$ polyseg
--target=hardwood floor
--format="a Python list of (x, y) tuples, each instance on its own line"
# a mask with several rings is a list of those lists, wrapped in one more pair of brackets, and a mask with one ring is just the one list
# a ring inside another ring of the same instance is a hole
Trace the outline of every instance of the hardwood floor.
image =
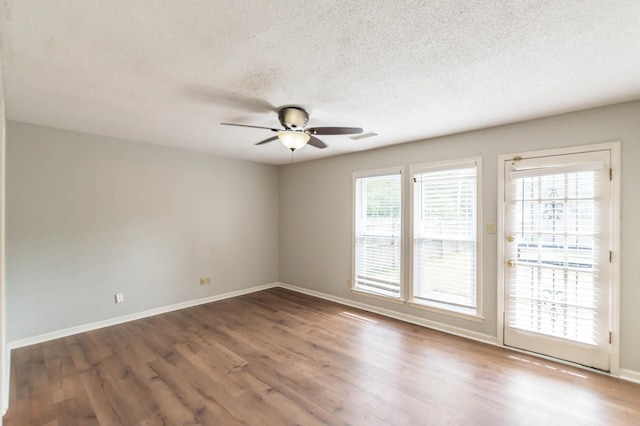
[(195, 307), (14, 350), (12, 354), (10, 409), (4, 419), (4, 425), (232, 425), (239, 424), (272, 425), (319, 425), (625, 425), (640, 424), (640, 385), (415, 326), (282, 289), (270, 290)]

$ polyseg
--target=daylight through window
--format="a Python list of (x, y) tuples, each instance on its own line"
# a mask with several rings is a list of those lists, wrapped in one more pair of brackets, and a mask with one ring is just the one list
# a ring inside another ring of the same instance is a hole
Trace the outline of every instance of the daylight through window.
[(412, 301), (441, 308), (472, 314), (476, 314), (478, 303), (477, 269), (478, 261), (478, 235), (477, 199), (478, 185), (477, 160), (470, 163), (446, 166), (413, 168), (413, 286)]
[(354, 249), (355, 289), (396, 298), (401, 297), (402, 220), (402, 175), (399, 169), (392, 172), (387, 171), (379, 175), (354, 177), (355, 191), (355, 216), (354, 220), (355, 236)]

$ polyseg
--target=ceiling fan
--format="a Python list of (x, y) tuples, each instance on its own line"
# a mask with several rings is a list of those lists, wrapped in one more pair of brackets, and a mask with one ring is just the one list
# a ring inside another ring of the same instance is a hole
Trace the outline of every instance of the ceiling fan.
[(354, 127), (315, 127), (307, 128), (305, 127), (308, 121), (309, 115), (304, 109), (297, 107), (290, 106), (278, 109), (278, 117), (283, 129), (279, 129), (267, 127), (229, 123), (219, 123), (223, 125), (256, 128), (269, 130), (278, 134), (255, 144), (260, 145), (279, 139), (283, 145), (293, 151), (301, 148), (308, 143), (308, 144), (317, 148), (323, 149), (328, 146), (314, 135), (346, 135), (362, 133), (363, 129)]

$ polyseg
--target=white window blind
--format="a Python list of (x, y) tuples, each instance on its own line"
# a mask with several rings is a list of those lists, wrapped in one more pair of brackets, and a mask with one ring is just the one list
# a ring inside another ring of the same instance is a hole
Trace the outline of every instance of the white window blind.
[(509, 326), (515, 328), (589, 344), (596, 344), (598, 335), (598, 287), (600, 238), (605, 235), (599, 227), (600, 198), (598, 192), (605, 170), (600, 162), (573, 165), (573, 170), (569, 167), (531, 170), (526, 172), (512, 171), (513, 180), (510, 210), (512, 227), (509, 232), (515, 239), (510, 256), (514, 263), (509, 272)]
[(355, 177), (354, 182), (355, 212), (354, 225), (355, 231), (354, 276), (354, 285), (356, 289), (391, 297), (397, 298), (401, 297), (401, 271), (402, 225), (401, 221), (402, 213), (401, 203), (402, 183), (402, 176), (399, 170), (393, 173), (375, 176)]
[(474, 162), (437, 168), (417, 169), (413, 175), (413, 297), (412, 301), (445, 309), (470, 314), (477, 314), (478, 301), (477, 254), (477, 191), (478, 185), (477, 164)]

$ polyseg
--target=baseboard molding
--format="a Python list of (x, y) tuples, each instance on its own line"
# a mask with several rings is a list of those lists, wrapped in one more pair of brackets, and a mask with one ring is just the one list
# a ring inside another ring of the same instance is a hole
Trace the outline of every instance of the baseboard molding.
[(8, 351), (18, 348), (48, 341), (102, 328), (148, 317), (217, 301), (265, 290), (279, 286), (279, 283), (271, 283), (225, 293), (166, 306), (105, 320), (68, 328), (31, 337), (13, 341), (7, 343)]
[(296, 286), (280, 282), (275, 282), (269, 284), (251, 287), (244, 289), (157, 308), (105, 320), (68, 328), (9, 342), (7, 344), (8, 351), (14, 349), (94, 330), (169, 312), (265, 290), (276, 287), (280, 287), (344, 305), (360, 309), (403, 321), (456, 335), (485, 343), (496, 344), (496, 337), (475, 332), (387, 309)]
[(279, 281), (278, 286), (287, 289), (344, 305), (360, 309), (421, 326), (477, 341), (490, 344), (497, 345), (497, 337), (472, 331), (407, 314), (343, 298), (320, 292), (280, 282)]
[[(496, 337), (472, 331), (384, 308), (355, 301), (293, 285), (280, 282), (272, 283), (193, 300), (105, 320), (60, 330), (10, 342), (6, 344), (7, 362), (11, 361), (10, 350), (48, 341), (144, 318), (187, 308), (243, 295), (278, 287), (359, 309), (436, 330), (492, 345), (498, 345)], [(631, 382), (640, 383), (640, 372), (621, 368), (618, 375), (613, 376)]]
[[(10, 393), (10, 381), (11, 361), (10, 350), (6, 344), (4, 347), (4, 366), (5, 372), (3, 376), (4, 380), (0, 385), (3, 386), (2, 414), (3, 417), (7, 412), (9, 407)], [(0, 417), (0, 426), (2, 425), (2, 420)]]
[(638, 371), (626, 369), (620, 369), (620, 372), (619, 377), (624, 380), (632, 382), (639, 383), (640, 385), (640, 372)]
[(640, 384), (640, 372), (627, 369), (620, 369), (618, 374), (610, 374), (572, 363), (509, 347), (503, 345), (499, 345), (496, 337), (463, 329), (418, 317), (363, 303), (292, 285), (280, 282), (276, 286), (283, 288), (327, 300), (340, 304), (360, 309), (403, 321), (481, 342), (498, 346), (517, 352), (524, 353), (537, 356), (541, 358), (582, 368), (628, 381)]

